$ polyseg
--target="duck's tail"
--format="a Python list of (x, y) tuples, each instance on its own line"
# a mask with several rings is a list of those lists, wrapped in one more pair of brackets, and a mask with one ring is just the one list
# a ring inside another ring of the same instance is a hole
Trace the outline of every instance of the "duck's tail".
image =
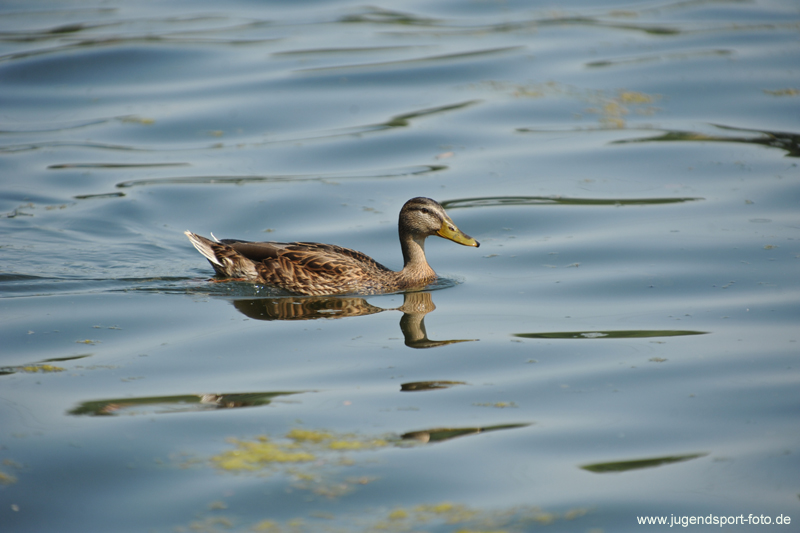
[(185, 234), (194, 246), (211, 264), (217, 274), (228, 277), (239, 278), (243, 278), (253, 281), (257, 279), (258, 275), (254, 262), (240, 254), (230, 246), (218, 241), (215, 236), (213, 241), (186, 230)]
[(213, 247), (215, 242), (193, 233), (189, 231), (184, 231), (185, 235), (189, 238), (194, 247), (216, 267), (222, 267), (223, 265), (217, 257)]

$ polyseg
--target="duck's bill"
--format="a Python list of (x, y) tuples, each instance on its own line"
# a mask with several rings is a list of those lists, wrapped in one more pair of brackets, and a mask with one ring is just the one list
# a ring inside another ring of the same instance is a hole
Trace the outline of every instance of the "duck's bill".
[(480, 245), (478, 241), (459, 230), (455, 225), (450, 222), (445, 221), (437, 232), (438, 235), (444, 238), (463, 245), (468, 246), (479, 247)]

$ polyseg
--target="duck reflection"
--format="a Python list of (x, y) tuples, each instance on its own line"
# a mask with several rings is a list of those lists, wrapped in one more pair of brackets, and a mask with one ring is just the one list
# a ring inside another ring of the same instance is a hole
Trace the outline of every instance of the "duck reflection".
[(473, 339), (433, 340), (428, 338), (424, 320), (425, 316), (436, 309), (430, 292), (412, 292), (403, 294), (404, 302), (399, 308), (383, 308), (372, 305), (361, 297), (316, 296), (293, 296), (252, 299), (237, 299), (232, 302), (237, 310), (249, 318), (260, 320), (301, 320), (332, 319), (361, 316), (379, 313), (385, 311), (401, 311), (403, 315), (400, 320), (400, 328), (404, 336), (405, 345), (412, 348), (428, 348), (463, 342), (479, 340)]

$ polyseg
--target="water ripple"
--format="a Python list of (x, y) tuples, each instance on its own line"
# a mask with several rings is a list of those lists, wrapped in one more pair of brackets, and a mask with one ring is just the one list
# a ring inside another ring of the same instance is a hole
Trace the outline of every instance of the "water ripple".
[(280, 182), (321, 181), (333, 179), (369, 179), (388, 178), (421, 175), (443, 170), (448, 167), (433, 165), (420, 165), (416, 166), (378, 171), (372, 171), (341, 173), (296, 175), (256, 175), (234, 176), (230, 175), (192, 176), (135, 180), (120, 182), (116, 186), (122, 188), (141, 186), (164, 185), (229, 184)]

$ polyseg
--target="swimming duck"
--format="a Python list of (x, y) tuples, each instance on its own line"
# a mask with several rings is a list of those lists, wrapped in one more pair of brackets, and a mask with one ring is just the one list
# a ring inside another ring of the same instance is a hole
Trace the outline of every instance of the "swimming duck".
[(424, 251), (425, 238), (435, 235), (466, 246), (479, 247), (478, 242), (458, 229), (440, 204), (430, 198), (418, 197), (407, 201), (400, 211), (398, 228), (404, 263), (402, 271), (393, 271), (360, 252), (335, 245), (305, 242), (253, 242), (233, 239), (211, 240), (188, 231), (184, 232), (197, 250), (206, 257), (218, 275), (281, 288), (294, 293), (308, 295), (377, 294), (424, 287), (436, 279), (436, 274), (427, 262)]

